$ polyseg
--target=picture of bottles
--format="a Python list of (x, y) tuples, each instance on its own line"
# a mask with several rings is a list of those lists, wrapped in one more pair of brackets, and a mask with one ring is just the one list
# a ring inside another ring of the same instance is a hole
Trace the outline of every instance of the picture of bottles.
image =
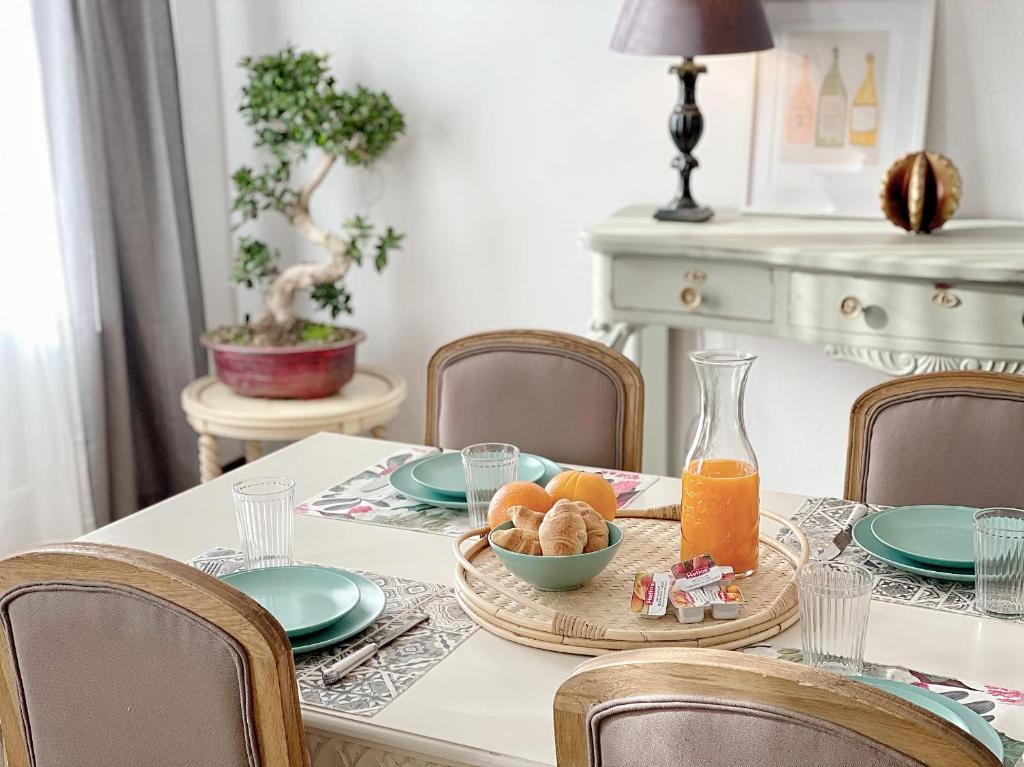
[(811, 64), (809, 56), (805, 55), (802, 58), (800, 80), (788, 104), (786, 114), (786, 138), (790, 143), (799, 144), (810, 144), (814, 134), (814, 114), (815, 94), (811, 79)]
[(875, 146), (877, 141), (878, 122), (879, 118), (878, 103), (874, 74), (874, 65), (875, 57), (871, 52), (865, 56), (866, 72), (864, 78), (852, 101), (850, 116), (849, 139), (851, 144), (865, 146)]
[(831, 66), (826, 75), (819, 90), (815, 137), (815, 145), (819, 147), (840, 148), (846, 144), (847, 124), (847, 93), (839, 68), (839, 49), (835, 46), (832, 51), (833, 55)]

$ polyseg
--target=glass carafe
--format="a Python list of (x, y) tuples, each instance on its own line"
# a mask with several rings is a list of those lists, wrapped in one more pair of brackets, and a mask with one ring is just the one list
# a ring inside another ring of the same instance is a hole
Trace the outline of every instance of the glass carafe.
[(695, 365), (701, 393), (701, 412), (697, 433), (687, 455), (682, 474), (681, 525), (680, 558), (686, 559), (706, 553), (711, 554), (718, 564), (731, 565), (737, 574), (751, 573), (757, 568), (759, 548), (759, 477), (757, 460), (747, 435), (744, 418), (744, 396), (748, 374), (757, 355), (733, 351), (703, 351), (691, 354), (690, 359)]

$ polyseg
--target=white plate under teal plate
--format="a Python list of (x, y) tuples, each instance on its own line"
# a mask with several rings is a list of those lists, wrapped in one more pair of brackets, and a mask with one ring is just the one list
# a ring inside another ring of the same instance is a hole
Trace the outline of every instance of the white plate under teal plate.
[(887, 563), (898, 569), (924, 576), (945, 580), (965, 582), (974, 582), (974, 570), (967, 569), (946, 568), (921, 562), (913, 559), (881, 542), (872, 531), (872, 515), (868, 515), (854, 526), (852, 533), (854, 541), (872, 557)]
[(946, 696), (930, 690), (895, 680), (859, 676), (853, 678), (858, 681), (888, 692), (929, 711), (959, 727), (979, 741), (987, 748), (1002, 762), (1004, 755), (1004, 748), (999, 734), (989, 723), (973, 710)]
[(973, 516), (978, 509), (960, 506), (932, 505), (917, 505), (898, 507), (871, 515), (871, 529), (875, 536), (884, 544), (918, 561), (942, 567), (973, 568), (975, 561), (973, 546)]
[[(413, 478), (422, 485), (437, 492), (451, 496), (459, 496), (464, 500), (467, 490), (461, 452), (449, 452), (430, 456), (416, 463), (411, 472)], [(526, 453), (520, 453), (517, 468), (517, 479), (521, 481), (536, 482), (544, 476), (546, 468), (544, 463), (537, 457)]]
[[(468, 510), (468, 504), (464, 499), (457, 496), (448, 496), (437, 492), (421, 484), (411, 475), (415, 465), (433, 456), (427, 456), (407, 463), (397, 469), (389, 475), (389, 482), (394, 489), (406, 497), (432, 506), (460, 510)], [(537, 484), (545, 484), (552, 478), (564, 470), (561, 466), (543, 457), (535, 456), (543, 464), (545, 471)]]
[(370, 626), (383, 612), (386, 602), (385, 595), (378, 585), (364, 576), (344, 570), (334, 570), (347, 578), (358, 588), (360, 596), (359, 603), (343, 617), (319, 631), (290, 639), (294, 656), (329, 647), (353, 636)]
[(315, 632), (337, 621), (357, 606), (360, 600), (360, 591), (350, 579), (334, 570), (313, 566), (297, 565), (246, 570), (224, 576), (222, 580), (251, 597), (273, 615), (290, 637), (298, 637)]

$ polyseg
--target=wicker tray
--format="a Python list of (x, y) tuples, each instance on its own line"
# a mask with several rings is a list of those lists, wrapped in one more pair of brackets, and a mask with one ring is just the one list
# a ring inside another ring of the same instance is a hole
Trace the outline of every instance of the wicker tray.
[(458, 565), (455, 590), (459, 603), (472, 619), (490, 632), (521, 644), (568, 653), (597, 655), (613, 650), (660, 646), (696, 646), (732, 649), (756, 643), (783, 631), (798, 619), (798, 607), (795, 580), (796, 568), (808, 559), (808, 545), (801, 530), (787, 520), (762, 510), (762, 518), (790, 530), (800, 546), (798, 555), (765, 534), (760, 537), (760, 562), (757, 573), (741, 582), (746, 601), (737, 620), (720, 621), (707, 618), (700, 624), (681, 625), (671, 614), (659, 619), (639, 618), (628, 609), (634, 574), (642, 570), (667, 571), (678, 559), (679, 531), (679, 506), (667, 506), (650, 509), (621, 510), (616, 521), (625, 533), (616, 557), (599, 576), (576, 591), (545, 592), (534, 589), (507, 570), (491, 551), (483, 527), (461, 535), (453, 546)]

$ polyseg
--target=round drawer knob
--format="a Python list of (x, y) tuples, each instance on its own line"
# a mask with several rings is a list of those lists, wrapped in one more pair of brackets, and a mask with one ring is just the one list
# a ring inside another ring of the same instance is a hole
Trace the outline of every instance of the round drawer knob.
[(853, 296), (847, 296), (842, 298), (839, 307), (840, 313), (845, 317), (849, 319), (855, 319), (863, 314), (864, 308), (859, 299)]
[(701, 305), (703, 298), (701, 293), (696, 287), (688, 286), (683, 289), (680, 294), (680, 300), (685, 310), (690, 311), (695, 311)]
[(958, 307), (962, 302), (960, 298), (955, 294), (949, 291), (947, 287), (942, 285), (937, 285), (931, 299), (934, 304), (939, 307), (945, 309), (952, 309)]

